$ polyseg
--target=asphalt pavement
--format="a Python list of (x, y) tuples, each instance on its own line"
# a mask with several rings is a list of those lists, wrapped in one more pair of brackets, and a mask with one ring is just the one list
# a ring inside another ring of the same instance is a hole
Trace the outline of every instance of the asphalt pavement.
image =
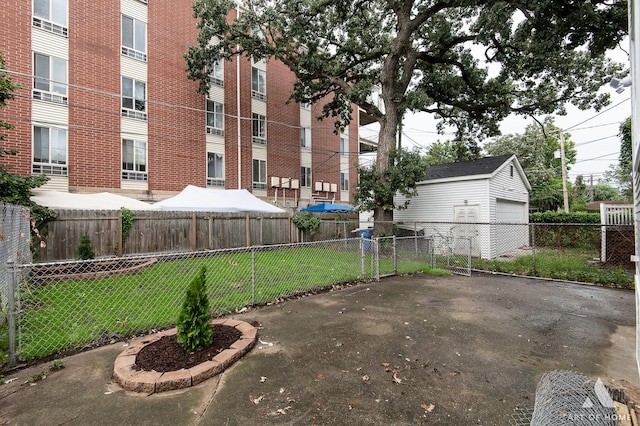
[(347, 425), (405, 425), (428, 424), (453, 425), (508, 425), (515, 411), (533, 408), (536, 384), (544, 373), (554, 370), (571, 370), (612, 383), (626, 381), (638, 387), (638, 372), (635, 359), (635, 302), (633, 291), (508, 276), (475, 274), (471, 277), (418, 275), (393, 277), (249, 310), (232, 318), (261, 323), (257, 344), (249, 353), (220, 375), (188, 389), (148, 395), (124, 391), (111, 378), (114, 360), (125, 348), (125, 341), (62, 359), (61, 370), (49, 371), (50, 363), (37, 365), (11, 373), (0, 387), (0, 425)]

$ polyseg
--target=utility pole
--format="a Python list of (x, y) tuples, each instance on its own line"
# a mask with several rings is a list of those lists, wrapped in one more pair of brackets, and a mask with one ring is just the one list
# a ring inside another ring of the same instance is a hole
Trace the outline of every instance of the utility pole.
[(561, 157), (562, 177), (563, 198), (564, 204), (564, 212), (567, 213), (569, 212), (569, 206), (567, 184), (567, 171), (566, 167), (565, 144), (564, 132), (561, 128), (560, 133), (560, 153)]
[(593, 175), (590, 175), (590, 185), (588, 195), (588, 200), (589, 202), (593, 202), (594, 196), (593, 179)]

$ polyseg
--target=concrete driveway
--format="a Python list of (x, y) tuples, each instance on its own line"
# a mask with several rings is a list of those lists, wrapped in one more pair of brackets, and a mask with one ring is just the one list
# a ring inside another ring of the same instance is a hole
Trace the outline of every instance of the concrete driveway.
[(48, 366), (35, 366), (7, 377), (18, 379), (0, 387), (0, 424), (15, 425), (157, 424), (206, 425), (287, 424), (296, 425), (372, 425), (377, 424), (508, 425), (515, 408), (533, 408), (536, 384), (545, 372), (563, 368), (606, 380), (626, 380), (638, 386), (638, 375), (635, 359), (635, 315), (634, 292), (567, 283), (475, 273), (472, 277), (419, 275), (387, 278), (378, 283), (366, 283), (257, 309), (234, 317), (262, 324), (257, 347), (222, 375), (187, 390), (144, 396), (123, 391), (109, 380), (114, 358), (123, 348), (121, 343), (64, 359), (65, 368), (32, 385), (23, 382)]

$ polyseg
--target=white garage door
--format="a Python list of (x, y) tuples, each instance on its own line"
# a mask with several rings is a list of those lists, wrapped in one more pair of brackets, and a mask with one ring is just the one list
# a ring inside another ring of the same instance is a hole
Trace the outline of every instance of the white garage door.
[(496, 205), (496, 222), (498, 223), (494, 228), (494, 232), (492, 236), (492, 254), (496, 257), (511, 253), (515, 250), (528, 245), (528, 240), (529, 236), (528, 229), (528, 225), (513, 225), (527, 223), (527, 219), (526, 204), (524, 203), (505, 200), (497, 200)]
[(526, 204), (521, 202), (517, 202), (505, 200), (497, 200), (496, 205), (496, 221), (499, 223), (526, 223)]

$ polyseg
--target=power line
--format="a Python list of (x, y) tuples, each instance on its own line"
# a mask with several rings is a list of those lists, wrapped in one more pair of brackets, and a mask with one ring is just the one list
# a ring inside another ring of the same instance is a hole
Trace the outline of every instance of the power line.
[(592, 120), (614, 108), (615, 108), (629, 100), (630, 100), (630, 97), (627, 97), (627, 98), (616, 104), (606, 109), (599, 112), (593, 116), (582, 121), (574, 125), (567, 128), (563, 129), (564, 131), (568, 131), (580, 125)]

